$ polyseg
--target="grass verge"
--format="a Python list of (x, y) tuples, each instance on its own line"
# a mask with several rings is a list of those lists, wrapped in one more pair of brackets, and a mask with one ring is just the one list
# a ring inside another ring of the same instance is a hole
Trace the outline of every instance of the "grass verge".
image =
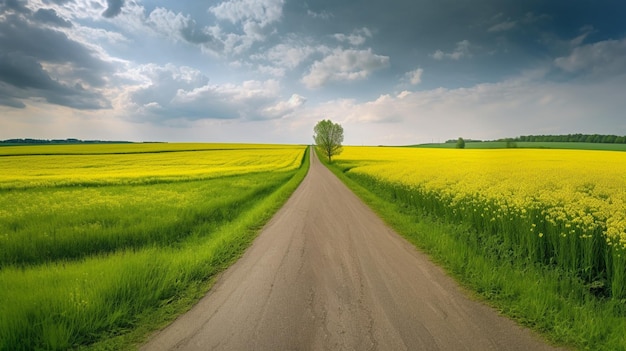
[(481, 246), (472, 245), (472, 236), (479, 235), (474, 229), (464, 225), (447, 223), (436, 218), (419, 214), (409, 206), (393, 199), (380, 188), (372, 186), (365, 187), (345, 173), (346, 169), (339, 163), (329, 164), (322, 159), (328, 168), (393, 228), (410, 242), (430, 256), (432, 260), (444, 268), (462, 285), (478, 298), (519, 323), (540, 333), (552, 343), (582, 350), (626, 350), (626, 340), (623, 335), (626, 328), (626, 301), (597, 298), (589, 291), (589, 287), (573, 274), (551, 267), (523, 262), (502, 261), (489, 253), (498, 251), (497, 242), (485, 243)]

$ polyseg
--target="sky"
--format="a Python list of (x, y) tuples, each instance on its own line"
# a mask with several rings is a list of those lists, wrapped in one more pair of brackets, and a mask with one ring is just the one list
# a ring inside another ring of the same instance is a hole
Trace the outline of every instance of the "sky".
[(523, 135), (584, 133), (626, 135), (626, 3), (622, 0), (389, 0), (198, 0), (194, 1), (136, 0), (0, 0), (0, 138), (77, 139), (188, 142), (224, 142), (312, 144), (313, 126), (324, 118), (343, 125), (346, 145), (404, 145), (444, 141), (459, 138), (489, 140)]

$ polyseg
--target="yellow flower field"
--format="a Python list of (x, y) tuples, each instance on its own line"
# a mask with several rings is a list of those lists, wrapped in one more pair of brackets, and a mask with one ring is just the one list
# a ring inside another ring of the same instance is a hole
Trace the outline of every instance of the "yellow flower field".
[(202, 179), (254, 172), (277, 171), (287, 171), (299, 168), (304, 150), (303, 146), (236, 144), (107, 144), (103, 145), (68, 145), (4, 147), (0, 151), (0, 166), (4, 170), (0, 176), (0, 189), (66, 185), (123, 183), (130, 184), (142, 183), (160, 180), (183, 180)]
[[(521, 245), (528, 255), (539, 261), (549, 262), (555, 261), (569, 269), (608, 274), (613, 283), (614, 293), (624, 294), (623, 254), (626, 247), (626, 153), (605, 151), (525, 149), (476, 150), (369, 147), (345, 147), (344, 152), (335, 159), (352, 176), (369, 178), (380, 184), (387, 184), (394, 195), (430, 213), (473, 225), (483, 230), (501, 235), (513, 245)], [(618, 285), (615, 279), (622, 280)]]

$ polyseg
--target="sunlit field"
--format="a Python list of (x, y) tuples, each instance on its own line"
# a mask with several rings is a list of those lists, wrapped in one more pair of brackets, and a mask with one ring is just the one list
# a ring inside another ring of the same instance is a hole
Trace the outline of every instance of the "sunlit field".
[(344, 152), (335, 159), (344, 168), (349, 168), (348, 173), (385, 189), (401, 202), (425, 212), (456, 222), (468, 224), (502, 242), (503, 255), (510, 255), (512, 259), (524, 260), (558, 266), (575, 273), (594, 288), (597, 293), (617, 299), (626, 298), (626, 153), (616, 152), (572, 150), (464, 150), (352, 147), (346, 147)]
[(252, 239), (259, 228), (286, 199), (306, 173), (305, 146), (215, 144), (108, 144), (102, 145), (29, 146), (0, 148), (0, 264), (0, 350), (61, 350), (92, 345), (135, 329), (168, 307), (207, 288), (207, 281), (239, 255)]
[(489, 150), (364, 147), (346, 147), (329, 167), (405, 238), (427, 253), (470, 290), (504, 314), (541, 333), (555, 343), (576, 349), (621, 350), (626, 348), (623, 332), (626, 326), (626, 153), (613, 151), (512, 149)]
[(105, 144), (101, 145), (64, 145), (5, 147), (0, 148), (0, 154), (3, 172), (0, 176), (0, 189), (8, 189), (53, 186), (62, 186), (140, 184), (169, 181), (198, 180), (252, 172), (287, 171), (296, 168), (300, 163), (300, 155), (291, 147), (277, 145), (217, 144)]

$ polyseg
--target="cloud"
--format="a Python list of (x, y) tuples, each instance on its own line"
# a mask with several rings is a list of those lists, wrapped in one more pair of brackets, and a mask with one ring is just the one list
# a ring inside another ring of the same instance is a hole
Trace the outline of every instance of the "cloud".
[(209, 11), (215, 15), (219, 19), (228, 20), (234, 24), (239, 23), (254, 22), (263, 27), (280, 19), (282, 15), (282, 7), (285, 0), (228, 0), (210, 8)]
[(59, 27), (63, 27), (68, 28), (72, 27), (72, 23), (58, 16), (54, 9), (38, 9), (35, 13), (33, 17), (36, 21), (48, 24)]
[(100, 94), (87, 91), (78, 83), (74, 86), (69, 86), (52, 79), (39, 62), (32, 57), (22, 55), (18, 53), (13, 52), (6, 54), (0, 54), (0, 80), (3, 84), (0, 90), (7, 97), (4, 102), (9, 106), (21, 108), (26, 106), (20, 99), (42, 98), (51, 103), (81, 109), (96, 109), (110, 107), (108, 103)]
[(507, 31), (512, 29), (517, 25), (516, 21), (506, 21), (499, 23), (492, 26), (488, 29), (488, 32), (498, 32)]
[(1, 13), (7, 12), (24, 13), (29, 13), (32, 11), (26, 7), (25, 7), (23, 2), (18, 0), (7, 0), (0, 3), (0, 8), (2, 11)]
[(0, 106), (6, 106), (11, 107), (17, 109), (22, 109), (26, 107), (26, 105), (20, 100), (8, 95), (11, 93), (10, 89), (6, 89), (6, 87), (2, 86), (5, 84), (0, 83), (0, 92), (2, 92), (2, 94), (0, 94)]
[(330, 52), (330, 48), (322, 45), (316, 45), (318, 46), (304, 44), (291, 40), (284, 43), (277, 44), (262, 54), (253, 55), (251, 58), (258, 60), (260, 59), (269, 61), (274, 65), (281, 68), (293, 69), (297, 67), (308, 58), (315, 53), (326, 53)]
[(156, 123), (163, 123), (167, 121), (180, 119), (191, 120), (211, 119), (222, 120), (232, 119), (253, 120), (281, 118), (291, 113), (305, 102), (304, 98), (296, 94), (286, 101), (282, 102), (280, 98), (280, 84), (274, 80), (261, 81), (249, 80), (239, 84), (210, 84), (208, 78), (199, 71), (189, 67), (179, 67), (172, 65), (159, 66), (151, 64), (138, 67), (135, 73), (136, 79), (145, 81), (137, 87), (128, 87), (127, 105), (134, 119), (150, 121)]
[(157, 31), (165, 35), (171, 35), (177, 39), (181, 39), (181, 33), (184, 28), (190, 25), (189, 23), (192, 22), (191, 18), (180, 13), (176, 13), (164, 8), (158, 7), (151, 11), (146, 19), (146, 23)]
[(345, 50), (338, 48), (320, 61), (314, 62), (309, 71), (301, 80), (303, 84), (309, 88), (319, 88), (332, 81), (349, 81), (365, 79), (376, 70), (389, 66), (389, 57), (380, 55), (373, 54), (371, 49), (363, 50)]
[(121, 10), (123, 6), (123, 0), (107, 0), (107, 6), (106, 10), (102, 13), (102, 16), (107, 18), (111, 18), (115, 17), (121, 13)]
[(440, 50), (436, 50), (433, 54), (429, 55), (436, 60), (442, 60), (446, 58), (454, 60), (458, 60), (465, 57), (470, 57), (471, 55), (469, 48), (471, 44), (468, 40), (463, 40), (457, 43), (454, 51), (446, 53)]
[(307, 15), (315, 19), (329, 20), (330, 19), (333, 17), (333, 14), (327, 11), (323, 10), (319, 12), (316, 12), (309, 9), (307, 9)]
[(565, 72), (587, 74), (596, 77), (605, 77), (615, 75), (621, 75), (626, 73), (626, 38), (619, 40), (608, 40), (580, 46), (574, 48), (568, 56), (559, 57), (554, 60), (554, 64)]
[(297, 94), (293, 94), (287, 101), (281, 101), (271, 106), (267, 107), (263, 110), (263, 115), (268, 117), (279, 118), (283, 117), (288, 116), (305, 104), (306, 98)]
[(219, 37), (219, 29), (215, 27), (206, 27), (200, 28), (194, 20), (188, 15), (184, 15), (181, 13), (176, 13), (163, 8), (155, 8), (148, 16), (145, 20), (147, 24), (157, 32), (176, 41), (181, 41), (200, 46), (211, 52), (217, 53), (224, 49), (224, 43)]
[(61, 19), (53, 10), (40, 10), (33, 12), (19, 3), (4, 3), (4, 17), (0, 24), (0, 45), (3, 49), (0, 65), (0, 83), (2, 83), (2, 93), (10, 98), (2, 99), (2, 103), (12, 107), (22, 107), (29, 99), (42, 99), (50, 103), (82, 109), (98, 109), (110, 107), (110, 103), (104, 96), (102, 92), (114, 70), (110, 64), (102, 60), (95, 51), (81, 43), (72, 39), (66, 34), (49, 26), (69, 28), (65, 20)]
[(75, 26), (72, 34), (83, 42), (99, 42), (108, 44), (113, 45), (126, 44), (130, 44), (131, 40), (122, 34), (118, 32), (108, 31), (104, 29), (98, 28), (89, 27), (81, 26)]
[(532, 12), (527, 12), (521, 20), (523, 23), (528, 24), (549, 20), (551, 19), (551, 16), (547, 14), (543, 13), (538, 15)]
[(328, 54), (333, 50), (327, 46), (318, 44), (310, 44), (308, 40), (301, 38), (299, 39), (294, 37), (284, 40), (283, 42), (271, 47), (267, 51), (258, 53), (250, 56), (250, 60), (258, 62), (257, 70), (263, 73), (272, 75), (276, 77), (283, 77), (287, 71), (292, 71), (310, 59), (310, 57), (316, 54)]
[(412, 71), (405, 73), (405, 76), (409, 81), (412, 85), (416, 85), (420, 83), (421, 83), (421, 77), (423, 73), (423, 68), (419, 68)]
[(21, 89), (53, 90), (59, 87), (59, 84), (53, 80), (44, 70), (40, 63), (36, 61), (33, 57), (26, 56), (13, 52), (0, 54), (0, 81)]
[[(354, 100), (340, 99), (320, 105), (308, 111), (306, 118), (312, 119), (321, 115), (344, 124), (347, 134), (346, 144), (383, 144), (404, 145), (430, 141), (434, 138), (446, 139), (460, 136), (479, 139), (489, 139), (528, 134), (572, 133), (579, 132), (616, 134), (626, 134), (622, 111), (626, 110), (626, 101), (616, 92), (626, 83), (626, 76), (606, 84), (589, 85), (581, 83), (551, 83), (543, 80), (543, 76), (534, 72), (530, 72), (501, 82), (478, 84), (469, 88), (446, 89), (442, 88), (414, 92), (404, 91), (397, 94), (383, 94), (373, 100), (362, 102)], [(389, 139), (387, 135), (403, 135), (403, 139)], [(593, 129), (589, 125), (590, 116), (594, 116)], [(379, 127), (379, 123), (386, 123), (385, 127)]]
[(538, 22), (550, 19), (550, 16), (546, 14), (537, 15), (532, 12), (528, 12), (521, 16), (517, 16), (516, 19), (512, 19), (500, 20), (504, 17), (503, 13), (499, 13), (491, 18), (490, 23), (497, 22), (489, 27), (487, 31), (492, 33), (505, 32), (511, 30), (520, 26), (526, 26), (531, 25)]
[(590, 34), (596, 31), (593, 27), (594, 26), (587, 25), (580, 28), (580, 30), (581, 34), (577, 37), (571, 40), (570, 43), (571, 46), (574, 47), (580, 46), (582, 44), (589, 34)]
[(341, 33), (334, 34), (333, 37), (340, 42), (346, 42), (354, 46), (358, 46), (364, 44), (367, 39), (373, 37), (371, 32), (368, 28), (364, 27), (363, 28), (354, 30), (351, 34), (348, 35)]
[(219, 40), (214, 37), (210, 32), (204, 29), (198, 28), (194, 21), (189, 21), (180, 28), (180, 33), (183, 39), (190, 43), (195, 44), (202, 44), (219, 43)]
[(215, 15), (217, 19), (228, 21), (235, 25), (240, 25), (241, 32), (231, 31), (223, 34), (222, 40), (228, 52), (239, 54), (247, 50), (256, 42), (265, 40), (267, 36), (273, 32), (270, 25), (274, 24), (281, 19), (284, 0), (228, 0), (209, 8), (209, 12)]

